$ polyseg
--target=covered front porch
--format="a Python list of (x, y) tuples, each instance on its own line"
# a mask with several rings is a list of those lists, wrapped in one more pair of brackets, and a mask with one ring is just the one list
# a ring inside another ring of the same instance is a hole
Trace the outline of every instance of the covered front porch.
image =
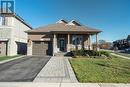
[(79, 50), (83, 48), (86, 50), (93, 50), (92, 43), (92, 38), (90, 37), (95, 36), (96, 40), (95, 38), (96, 45), (96, 49), (97, 51), (99, 50), (98, 43), (98, 33), (86, 33), (88, 34), (84, 33), (82, 35), (81, 31), (80, 33), (76, 33), (70, 32), (72, 33), (67, 33), (63, 32), (65, 33), (61, 32), (63, 33), (59, 33), (55, 32), (57, 33), (53, 33), (53, 55), (54, 57), (56, 53), (63, 52), (69, 52), (73, 50)]

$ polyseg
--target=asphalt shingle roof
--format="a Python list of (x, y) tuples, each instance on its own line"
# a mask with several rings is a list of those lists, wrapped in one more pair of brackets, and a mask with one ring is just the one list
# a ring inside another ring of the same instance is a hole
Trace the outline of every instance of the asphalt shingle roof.
[(33, 30), (26, 31), (29, 32), (56, 32), (57, 31), (64, 32), (68, 31), (67, 32), (71, 31), (69, 32), (96, 32), (94, 33), (98, 32), (96, 33), (102, 32), (100, 30), (88, 27), (84, 26), (85, 25), (80, 25), (80, 24), (74, 21), (72, 23), (74, 22), (74, 25), (72, 25), (68, 23), (60, 23), (52, 24), (45, 26), (40, 27)]

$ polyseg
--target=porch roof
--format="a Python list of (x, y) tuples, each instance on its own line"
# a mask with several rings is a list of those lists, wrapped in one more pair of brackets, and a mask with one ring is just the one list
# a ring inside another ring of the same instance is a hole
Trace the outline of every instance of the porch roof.
[[(72, 21), (72, 22), (71, 24), (70, 22), (68, 23), (59, 23), (53, 24), (46, 26), (44, 26), (37, 28), (36, 29), (27, 31), (27, 33), (42, 33), (46, 32), (59, 33), (64, 33), (62, 34), (67, 33), (100, 33), (101, 31), (97, 29), (92, 28), (79, 24), (74, 21)], [(76, 23), (74, 25), (72, 24), (73, 23)]]

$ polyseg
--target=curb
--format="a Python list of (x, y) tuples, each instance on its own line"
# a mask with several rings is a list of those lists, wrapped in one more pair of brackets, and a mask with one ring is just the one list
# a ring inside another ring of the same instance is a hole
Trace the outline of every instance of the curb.
[(25, 57), (25, 55), (23, 56), (15, 57), (13, 58), (1, 61), (0, 60), (0, 64), (2, 64), (13, 60), (18, 59), (24, 57)]

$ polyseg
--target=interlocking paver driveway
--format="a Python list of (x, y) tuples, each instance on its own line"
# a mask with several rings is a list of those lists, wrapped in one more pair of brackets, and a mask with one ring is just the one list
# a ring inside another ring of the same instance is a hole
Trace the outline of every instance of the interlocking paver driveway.
[(70, 82), (75, 83), (77, 83), (78, 82), (76, 78), (69, 62), (67, 57), (59, 56), (53, 56), (50, 60), (41, 71), (37, 76), (34, 81), (35, 82), (43, 82), (58, 83), (65, 83), (63, 82), (67, 83), (72, 83)]
[(50, 57), (36, 56), (28, 56), (18, 59), (2, 64), (0, 64), (0, 82), (18, 82), (16, 81), (21, 82), (22, 82), (29, 81), (27, 82), (33, 81), (36, 76), (45, 65), (48, 61), (49, 61)]

